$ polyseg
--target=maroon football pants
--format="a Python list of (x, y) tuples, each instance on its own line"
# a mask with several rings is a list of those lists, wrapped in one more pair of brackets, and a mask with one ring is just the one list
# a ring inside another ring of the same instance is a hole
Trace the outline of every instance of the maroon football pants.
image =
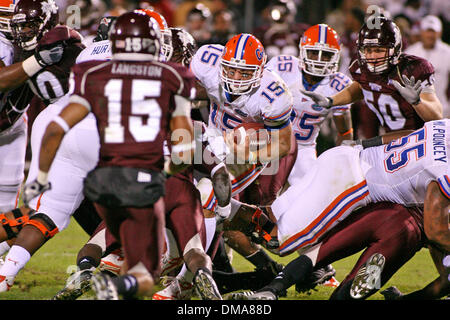
[(353, 268), (330, 298), (349, 297), (347, 292), (339, 292), (343, 290), (348, 291), (351, 283), (360, 267), (375, 253), (382, 253), (386, 259), (384, 268), (381, 277), (381, 287), (385, 284), (392, 276), (398, 270), (422, 248), (424, 240), (422, 213), (418, 208), (407, 208), (401, 205), (385, 202), (381, 202), (368, 205), (355, 212), (339, 224), (323, 239), (316, 262), (316, 267), (319, 268), (364, 250)]
[(108, 208), (96, 203), (94, 204), (99, 215), (105, 221), (107, 229), (122, 246), (129, 270), (141, 261), (154, 278), (159, 277), (160, 271), (160, 262), (164, 246), (165, 239), (164, 235), (165, 217), (164, 201), (162, 197), (151, 207), (145, 208), (138, 208), (134, 207), (126, 208)]
[(177, 242), (181, 257), (187, 244), (195, 235), (199, 234), (204, 249), (206, 245), (206, 231), (203, 214), (200, 193), (192, 182), (185, 179), (174, 176), (168, 179), (165, 186), (167, 191), (164, 199), (166, 211), (166, 228), (171, 230)]

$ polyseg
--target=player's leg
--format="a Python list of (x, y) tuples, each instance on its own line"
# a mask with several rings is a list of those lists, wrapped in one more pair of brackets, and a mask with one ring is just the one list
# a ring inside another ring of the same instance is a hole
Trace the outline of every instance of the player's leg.
[[(212, 265), (211, 258), (206, 254), (207, 238), (207, 232), (200, 199), (200, 193), (192, 183), (186, 180), (175, 177), (166, 180), (166, 188), (172, 192), (177, 194), (178, 198), (167, 198), (167, 215), (166, 219), (168, 252), (173, 251), (173, 246), (178, 249), (188, 270), (194, 275), (193, 281), (196, 290), (203, 299), (222, 299), (212, 276)], [(172, 298), (165, 296), (166, 292), (158, 292), (152, 297), (156, 299)], [(163, 267), (167, 273), (167, 268)]]
[[(164, 236), (165, 214), (163, 198), (160, 198), (151, 208), (108, 208), (96, 203), (95, 206), (100, 216), (105, 220), (107, 228), (111, 233), (122, 245), (128, 266), (127, 273), (116, 278), (112, 278), (105, 274), (101, 273), (93, 277), (93, 288), (99, 300), (115, 300), (119, 299), (119, 295), (126, 299), (138, 296), (149, 296), (152, 292), (154, 284), (154, 279), (158, 277), (160, 272), (160, 261), (164, 244)], [(153, 233), (148, 231), (153, 229)]]
[(330, 299), (365, 299), (374, 293), (384, 285), (400, 267), (413, 257), (416, 252), (421, 249), (424, 243), (423, 224), (420, 210), (415, 208), (407, 208), (397, 204), (384, 203), (373, 206), (374, 211), (370, 212), (362, 221), (361, 229), (363, 228), (369, 233), (370, 237), (365, 239), (366, 248), (360, 257), (352, 270), (333, 293)]
[(445, 254), (441, 251), (433, 247), (429, 246), (430, 254), (432, 258), (437, 270), (440, 276), (428, 284), (423, 288), (413, 292), (406, 294), (404, 294), (394, 286), (388, 288), (379, 293), (383, 294), (386, 300), (428, 300), (439, 299), (449, 295), (450, 291), (449, 270), (447, 270), (443, 264)]
[[(2, 134), (0, 137), (0, 150), (2, 155), (0, 158), (0, 212), (7, 215), (6, 219), (12, 219), (12, 225), (16, 225), (18, 222), (14, 216), (6, 213), (9, 212), (17, 207), (20, 187), (24, 177), (25, 158), (27, 142), (27, 129), (28, 129), (26, 117), (22, 117), (13, 126), (8, 134)], [(7, 252), (10, 248), (14, 240), (11, 232), (8, 238), (12, 238), (8, 242), (0, 240), (0, 256)], [(3, 217), (2, 224), (9, 224), (7, 220)], [(0, 239), (6, 239), (4, 237)]]

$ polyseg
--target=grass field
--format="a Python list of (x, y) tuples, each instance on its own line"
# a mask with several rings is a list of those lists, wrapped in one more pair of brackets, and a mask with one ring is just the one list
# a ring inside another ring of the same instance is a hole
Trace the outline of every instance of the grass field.
[[(0, 294), (0, 300), (48, 300), (63, 287), (68, 276), (67, 270), (74, 268), (77, 252), (88, 239), (88, 237), (73, 219), (70, 226), (44, 245), (31, 259), (24, 269), (19, 273), (11, 290)], [(397, 286), (402, 292), (410, 292), (421, 288), (436, 278), (438, 274), (426, 249), (422, 249), (406, 264), (399, 270), (383, 288), (393, 285)], [(289, 290), (287, 297), (281, 299), (294, 300), (326, 300), (334, 289), (320, 286), (308, 294), (297, 294), (292, 286)], [(337, 272), (336, 277), (340, 282), (358, 259), (358, 254), (332, 264)], [(233, 258), (233, 265), (237, 271), (252, 271), (254, 266), (235, 252)], [(272, 256), (285, 265), (296, 256), (294, 255), (282, 258)], [(381, 294), (377, 293), (368, 300), (380, 300), (384, 299)], [(93, 299), (93, 294), (89, 292), (79, 299)]]

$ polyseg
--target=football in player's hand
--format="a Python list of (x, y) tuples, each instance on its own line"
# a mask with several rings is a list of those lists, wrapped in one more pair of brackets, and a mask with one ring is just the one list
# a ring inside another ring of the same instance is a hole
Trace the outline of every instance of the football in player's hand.
[(270, 136), (268, 131), (264, 127), (263, 123), (250, 122), (252, 123), (244, 123), (239, 125), (233, 129), (233, 137), (235, 145), (240, 145), (245, 144), (245, 146), (250, 148), (251, 151), (260, 149), (265, 147), (270, 141)]
[(43, 37), (39, 40), (38, 45), (38, 49), (45, 47), (51, 46), (56, 43), (70, 40), (77, 41), (81, 42), (82, 38), (80, 34), (75, 30), (64, 25), (57, 25), (57, 26), (45, 33)]

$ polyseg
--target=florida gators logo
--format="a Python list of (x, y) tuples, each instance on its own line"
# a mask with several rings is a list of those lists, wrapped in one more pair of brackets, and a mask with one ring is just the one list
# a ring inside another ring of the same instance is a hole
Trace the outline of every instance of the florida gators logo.
[(255, 52), (257, 59), (261, 61), (263, 59), (264, 55), (264, 51), (259, 48), (257, 48)]

